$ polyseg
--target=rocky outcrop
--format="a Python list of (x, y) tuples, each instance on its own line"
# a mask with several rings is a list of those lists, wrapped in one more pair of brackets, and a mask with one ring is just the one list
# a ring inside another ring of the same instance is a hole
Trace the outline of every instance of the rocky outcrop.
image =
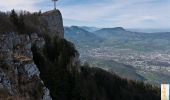
[(43, 14), (42, 18), (45, 19), (46, 23), (47, 21), (48, 27), (48, 32), (51, 37), (52, 37), (56, 35), (60, 37), (60, 38), (64, 38), (64, 30), (62, 16), (59, 10), (55, 9), (55, 10), (48, 11), (44, 13)]
[(21, 35), (20, 35), (16, 33), (8, 33), (6, 34), (2, 34), (0, 37), (0, 92), (2, 92), (6, 94), (7, 95), (0, 95), (0, 99), (1, 100), (1, 98), (4, 98), (4, 100), (11, 97), (12, 98), (15, 100), (51, 100), (50, 93), (49, 95), (49, 90), (44, 86), (43, 81), (39, 78), (40, 73), (36, 65), (34, 64), (32, 52), (31, 50), (32, 44), (36, 44), (36, 46), (41, 48), (44, 44), (45, 43), (43, 38), (39, 37), (35, 34), (33, 34), (30, 36), (25, 34)]
[[(44, 36), (44, 33), (48, 34), (51, 38), (55, 36), (59, 36), (58, 37), (63, 39), (64, 37), (64, 31), (63, 22), (61, 14), (59, 10), (54, 10), (43, 13), (37, 20), (41, 20), (39, 22), (44, 24), (36, 24), (40, 26), (41, 27), (36, 27), (40, 29), (40, 31), (38, 31), (38, 34), (34, 33), (24, 34), (20, 34), (16, 32), (12, 32), (0, 33), (0, 100), (48, 100), (52, 100), (49, 89), (45, 87), (45, 85), (41, 79), (40, 77), (40, 73), (41, 73), (38, 68), (33, 59), (32, 46), (35, 45), (40, 51), (44, 47), (45, 41), (43, 37), (41, 36)], [(79, 60), (79, 55), (77, 54), (75, 58), (72, 58), (71, 64), (73, 65), (78, 64)], [(44, 26), (45, 22), (46, 23), (48, 24)]]

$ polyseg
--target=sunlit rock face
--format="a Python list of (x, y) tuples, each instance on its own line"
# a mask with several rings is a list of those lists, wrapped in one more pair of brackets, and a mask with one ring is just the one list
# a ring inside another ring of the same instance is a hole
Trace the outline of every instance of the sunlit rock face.
[(64, 30), (62, 16), (59, 10), (50, 10), (52, 11), (48, 11), (44, 13), (43, 14), (43, 18), (47, 21), (48, 27), (48, 31), (51, 37), (55, 36), (59, 36), (60, 38), (64, 38)]
[(5, 34), (1, 34), (0, 37), (0, 93), (0, 99), (3, 98), (16, 98), (16, 100), (51, 100), (50, 93), (49, 95), (49, 90), (45, 87), (43, 81), (39, 78), (40, 73), (36, 65), (34, 63), (31, 48), (34, 43), (37, 47), (43, 48), (42, 47), (45, 43), (43, 38), (39, 37), (35, 34), (28, 35), (26, 34), (19, 35), (18, 33), (7, 33)]

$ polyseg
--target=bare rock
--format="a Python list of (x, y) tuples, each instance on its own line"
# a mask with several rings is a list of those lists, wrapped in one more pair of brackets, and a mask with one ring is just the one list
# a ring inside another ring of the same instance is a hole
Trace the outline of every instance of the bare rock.
[(55, 36), (59, 36), (60, 38), (64, 38), (64, 30), (62, 16), (59, 10), (53, 10), (43, 13), (43, 18), (47, 21), (48, 25), (48, 31), (51, 37)]
[[(32, 45), (35, 44), (41, 48), (42, 48), (45, 42), (44, 39), (41, 38), (34, 34), (35, 35), (30, 36), (26, 34), (19, 35), (18, 33), (7, 33), (0, 36), (0, 83), (1, 89), (6, 90), (7, 93), (9, 93), (8, 95), (12, 96), (14, 98), (18, 98), (15, 100), (22, 98), (21, 100), (51, 100), (51, 95), (50, 97), (49, 91), (44, 85), (39, 75), (40, 75), (40, 73), (36, 65), (34, 64), (33, 57), (31, 49)], [(35, 96), (36, 94), (36, 98)]]

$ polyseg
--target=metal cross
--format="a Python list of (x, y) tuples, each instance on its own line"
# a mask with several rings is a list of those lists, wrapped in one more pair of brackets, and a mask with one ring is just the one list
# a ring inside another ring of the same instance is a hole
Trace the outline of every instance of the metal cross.
[(52, 0), (54, 3), (54, 9), (56, 9), (56, 1), (59, 1), (57, 0)]

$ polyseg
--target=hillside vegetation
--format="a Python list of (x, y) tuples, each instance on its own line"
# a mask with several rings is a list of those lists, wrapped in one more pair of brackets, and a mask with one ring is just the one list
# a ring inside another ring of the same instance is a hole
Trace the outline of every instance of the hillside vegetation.
[[(158, 86), (163, 83), (169, 83), (170, 81), (170, 77), (169, 68), (170, 64), (169, 60), (170, 52), (170, 32), (161, 32), (151, 33), (137, 32), (129, 31), (121, 27), (109, 28), (102, 28), (95, 31), (94, 31), (85, 32), (92, 28), (91, 27), (87, 27), (90, 29), (79, 27), (81, 26), (76, 26), (80, 28), (78, 28), (74, 29), (74, 32), (70, 31), (73, 27), (69, 27), (65, 28), (66, 39), (74, 43), (78, 49), (81, 55), (80, 58), (82, 62), (88, 62), (91, 66), (98, 67), (102, 68), (117, 74), (122, 77), (122, 76), (129, 79), (141, 80)], [(98, 42), (90, 42), (92, 38), (96, 38), (92, 40), (95, 40), (101, 38), (102, 41)], [(85, 37), (87, 40), (82, 42), (81, 36)], [(88, 37), (89, 32), (94, 37)], [(79, 31), (79, 37), (75, 32)], [(83, 30), (85, 31), (81, 32), (78, 30)]]
[(45, 32), (47, 25), (46, 27), (46, 23), (41, 17), (41, 12), (36, 13), (32, 13), (25, 11), (18, 11), (18, 12), (14, 10), (10, 11), (12, 12), (3, 13), (5, 12), (0, 12), (0, 33), (15, 32), (17, 32), (21, 34), (40, 33), (38, 34)]
[[(33, 55), (33, 61), (37, 66), (40, 72), (40, 77), (44, 83), (45, 86), (50, 90), (50, 94), (53, 100), (160, 100), (160, 88), (155, 87), (151, 85), (141, 82), (124, 79), (117, 76), (99, 68), (91, 67), (87, 65), (89, 64), (84, 65), (80, 65), (79, 58), (78, 60), (79, 55), (78, 51), (77, 51), (72, 43), (62, 38), (56, 37), (51, 38), (50, 36), (43, 34), (45, 41), (45, 45), (41, 48), (31, 44), (32, 48), (31, 48)], [(40, 34), (44, 33), (48, 34), (48, 32), (44, 31), (46, 27), (44, 23), (40, 18), (41, 13), (37, 13), (31, 14), (27, 12), (16, 13), (13, 9), (12, 12), (6, 13), (0, 13), (0, 33), (14, 32), (18, 32), (20, 34), (25, 34), (36, 33)], [(29, 92), (37, 97), (34, 92)], [(4, 92), (4, 96), (8, 94)], [(22, 84), (28, 84), (26, 82)]]
[(160, 100), (160, 89), (148, 84), (144, 84), (143, 82), (140, 82), (123, 79), (116, 75), (114, 75), (110, 73), (99, 68), (92, 68), (87, 65), (81, 65), (83, 66), (76, 65), (72, 65), (71, 63), (71, 59), (77, 55), (77, 52), (74, 47), (72, 43), (69, 42), (64, 39), (57, 38), (51, 39), (47, 36), (46, 40), (46, 44), (44, 48), (44, 50), (38, 50), (35, 46), (32, 48), (34, 56), (34, 60), (40, 70), (41, 73), (41, 77), (44, 81), (46, 85), (50, 90), (52, 96), (54, 100)]

